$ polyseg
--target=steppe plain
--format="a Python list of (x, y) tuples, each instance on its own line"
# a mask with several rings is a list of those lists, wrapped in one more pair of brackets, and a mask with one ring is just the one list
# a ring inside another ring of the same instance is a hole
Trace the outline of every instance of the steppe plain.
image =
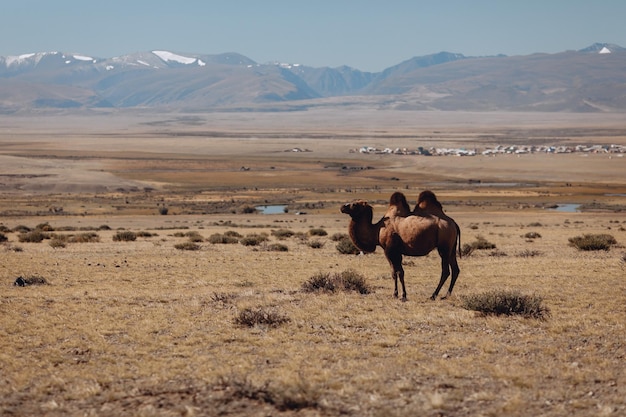
[[(621, 154), (591, 153), (501, 155), (472, 157), (366, 154), (350, 151), (367, 145), (379, 148), (458, 147), (478, 150), (499, 145), (626, 145), (626, 128), (622, 114), (412, 112), (348, 107), (276, 113), (154, 113), (147, 110), (0, 115), (0, 224), (7, 239), (0, 247), (0, 415), (274, 416), (376, 416), (625, 415), (626, 406), (626, 159)], [(341, 204), (363, 198), (374, 204), (375, 216), (382, 216), (391, 192), (403, 191), (412, 203), (422, 189), (432, 189), (461, 228), (463, 244), (482, 237), (496, 245), (497, 251), (477, 251), (460, 260), (461, 275), (451, 299), (429, 301), (439, 275), (439, 257), (405, 258), (408, 302), (393, 299), (389, 267), (380, 249), (372, 255), (341, 255), (331, 237), (346, 232), (349, 219), (338, 211)], [(463, 297), (495, 290), (510, 290), (541, 297), (550, 314), (541, 320), (516, 316), (485, 316), (463, 308)], [(315, 274), (349, 271), (363, 274), (372, 292), (305, 292), (302, 285)], [(20, 242), (17, 227), (43, 225), (62, 235), (93, 231), (99, 241), (54, 246), (50, 238), (38, 243)], [(619, 243), (607, 251), (579, 251), (567, 243), (570, 237), (599, 233), (612, 234)], [(269, 241), (257, 246), (209, 243), (209, 236), (233, 231), (243, 235), (267, 233)], [(286, 320), (278, 325), (243, 326), (235, 321), (245, 309), (264, 311)], [(288, 212), (266, 215), (247, 210), (258, 205), (286, 205)], [(175, 246), (188, 241), (189, 231), (202, 236), (198, 250), (179, 250)], [(14, 286), (19, 277), (45, 279), (46, 285)], [(140, 235), (135, 241), (114, 241), (119, 231), (133, 231)], [(580, 210), (553, 210), (559, 204), (579, 205)], [(279, 239), (276, 230), (291, 230), (295, 236)], [(287, 251), (270, 250), (272, 243), (281, 243)], [(327, 236), (312, 236), (311, 230), (325, 229)]]

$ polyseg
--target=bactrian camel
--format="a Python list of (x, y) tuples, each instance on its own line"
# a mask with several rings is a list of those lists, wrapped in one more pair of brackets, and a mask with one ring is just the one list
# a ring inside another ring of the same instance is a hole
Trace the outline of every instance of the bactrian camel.
[(429, 192), (435, 200), (426, 199), (421, 209), (419, 201), (415, 211), (410, 211), (406, 198), (402, 193), (397, 192), (392, 195), (387, 213), (377, 223), (373, 223), (373, 208), (365, 201), (361, 200), (343, 205), (340, 212), (350, 215), (349, 235), (354, 244), (362, 251), (368, 253), (374, 252), (377, 246), (381, 246), (392, 269), (392, 277), (394, 281), (394, 296), (398, 298), (398, 279), (402, 286), (402, 300), (406, 301), (407, 297), (402, 264), (402, 256), (425, 256), (436, 248), (441, 258), (442, 270), (439, 284), (430, 298), (435, 300), (447, 278), (453, 273), (447, 294), (443, 298), (450, 296), (460, 271), (457, 263), (456, 254), (457, 242), (460, 256), (460, 230), (454, 220), (444, 214), (439, 203), (433, 193)]

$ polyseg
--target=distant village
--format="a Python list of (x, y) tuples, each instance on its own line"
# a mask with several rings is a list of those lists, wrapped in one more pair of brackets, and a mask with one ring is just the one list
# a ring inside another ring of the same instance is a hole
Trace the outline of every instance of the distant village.
[(525, 145), (500, 145), (480, 151), (475, 149), (455, 148), (434, 148), (436, 147), (425, 148), (420, 146), (415, 149), (401, 148), (379, 148), (368, 146), (349, 150), (350, 153), (377, 154), (412, 155), (437, 156), (474, 156), (478, 155), (493, 156), (501, 154), (531, 154), (536, 153), (559, 154), (575, 153), (592, 154), (616, 154), (616, 156), (621, 157), (626, 153), (626, 146), (613, 144), (611, 145), (595, 145), (557, 146), (541, 145), (543, 146)]

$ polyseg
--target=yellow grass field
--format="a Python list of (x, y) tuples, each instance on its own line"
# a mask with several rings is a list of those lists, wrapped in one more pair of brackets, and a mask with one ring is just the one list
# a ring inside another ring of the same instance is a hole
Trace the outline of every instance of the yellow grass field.
[[(350, 109), (268, 114), (187, 114), (115, 113), (0, 117), (0, 234), (0, 346), (0, 415), (5, 416), (534, 416), (625, 416), (626, 410), (626, 159), (618, 154), (590, 153), (479, 156), (469, 157), (365, 154), (349, 151), (361, 146), (481, 148), (498, 144), (626, 144), (622, 115), (421, 113)], [(347, 233), (349, 218), (338, 210), (343, 203), (365, 198), (374, 205), (375, 219), (381, 218), (392, 191), (404, 191), (412, 204), (423, 189), (432, 189), (461, 228), (463, 245), (482, 238), (496, 246), (459, 259), (461, 273), (451, 299), (429, 301), (441, 273), (438, 254), (404, 259), (408, 302), (394, 299), (390, 268), (380, 248), (371, 255), (340, 254), (336, 236)], [(511, 315), (484, 315), (464, 308), (467, 297), (494, 291), (516, 292), (541, 298), (549, 313), (542, 319)], [(352, 271), (362, 276), (371, 291), (365, 295), (354, 291), (306, 292), (303, 286), (315, 276)], [(608, 250), (582, 251), (571, 246), (568, 239), (588, 234), (610, 234), (618, 242)], [(257, 245), (211, 243), (211, 237), (230, 233), (249, 238), (267, 236)], [(247, 213), (258, 205), (285, 205), (288, 211), (275, 214)], [(250, 326), (240, 323), (244, 312), (256, 312), (270, 322)], [(25, 230), (38, 228), (46, 237), (40, 242), (25, 241)], [(577, 204), (582, 210), (559, 211), (550, 208), (560, 204)], [(17, 277), (45, 284), (14, 286)], [(134, 241), (115, 240), (126, 231), (137, 235)], [(192, 236), (198, 247), (188, 249)]]

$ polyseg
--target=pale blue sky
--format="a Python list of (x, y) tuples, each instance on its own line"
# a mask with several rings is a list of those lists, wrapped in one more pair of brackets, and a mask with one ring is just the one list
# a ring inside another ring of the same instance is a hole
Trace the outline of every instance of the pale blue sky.
[(107, 58), (136, 52), (163, 49), (181, 53), (207, 53), (238, 52), (260, 63), (275, 61), (334, 67), (346, 65), (366, 71), (379, 71), (413, 57), (445, 51), (474, 56), (502, 54), (523, 55), (538, 52), (552, 53), (583, 48), (595, 42), (613, 43), (626, 47), (626, 0), (429, 0), (376, 0), (225, 0), (221, 1), (201, 0), (162, 1), (158, 0), (3, 0), (0, 9), (0, 56), (15, 55), (36, 52), (59, 51)]

